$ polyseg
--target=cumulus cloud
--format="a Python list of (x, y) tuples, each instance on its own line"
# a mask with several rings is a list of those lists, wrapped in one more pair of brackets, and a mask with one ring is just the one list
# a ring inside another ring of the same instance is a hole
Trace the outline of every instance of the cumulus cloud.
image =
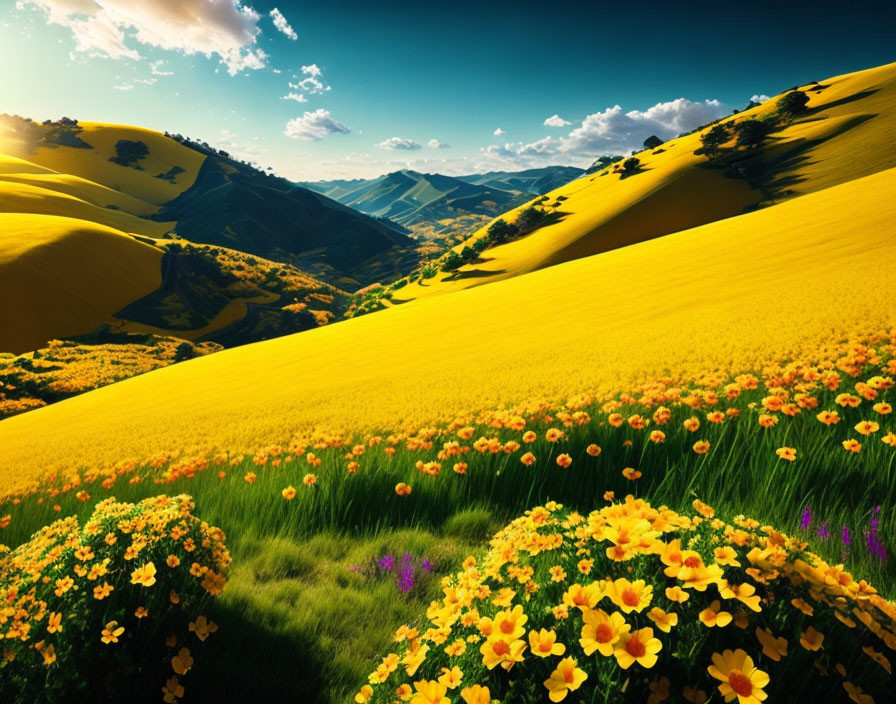
[(390, 150), (399, 150), (410, 151), (422, 149), (422, 145), (412, 140), (398, 137), (392, 137), (381, 142), (376, 145), (380, 148)]
[(303, 116), (292, 119), (286, 125), (285, 134), (290, 137), (307, 141), (318, 141), (331, 134), (350, 133), (350, 128), (334, 119), (328, 110), (320, 108), (312, 112), (305, 112)]
[(544, 120), (543, 125), (551, 127), (563, 127), (572, 124), (571, 122), (563, 119), (557, 114), (556, 114)]
[(770, 99), (770, 96), (763, 94), (755, 94), (751, 97), (751, 101), (755, 103), (761, 103), (766, 101)]
[(427, 146), (434, 149), (442, 149), (447, 148), (451, 145), (440, 141), (436, 139), (432, 139), (428, 141)]
[(270, 15), (276, 28), (289, 39), (294, 41), (298, 39), (298, 35), (291, 26), (278, 8), (271, 9)]
[(301, 68), (302, 73), (311, 77), (315, 77), (320, 78), (323, 74), (321, 69), (315, 64), (309, 65), (303, 65)]
[(301, 71), (305, 78), (288, 83), (290, 89), (297, 92), (292, 92), (283, 98), (295, 100), (298, 102), (307, 102), (306, 94), (322, 94), (331, 90), (331, 86), (324, 81), (322, 70), (316, 64), (306, 65), (301, 67)]
[(21, 0), (23, 6), (33, 6), (45, 12), (47, 22), (68, 28), (72, 33), (75, 44), (73, 53), (116, 59), (141, 59), (140, 52), (131, 43), (182, 53), (186, 55), (202, 54), (208, 57), (216, 56), (232, 76), (244, 70), (256, 70), (266, 66), (267, 54), (255, 46), (260, 15), (250, 7), (241, 5), (240, 0), (154, 0), (150, 2), (135, 0)]
[(493, 134), (496, 136), (500, 136), (504, 134), (505, 132), (503, 129), (499, 127), (494, 130)]
[[(717, 100), (691, 101), (683, 97), (672, 101), (659, 103), (645, 110), (623, 111), (619, 104), (589, 115), (565, 136), (557, 137), (548, 136), (530, 143), (516, 142), (489, 145), (481, 150), (482, 156), (517, 168), (527, 168), (561, 161), (586, 165), (597, 156), (612, 153), (623, 154), (642, 147), (643, 142), (648, 136), (655, 135), (667, 140), (730, 113), (730, 107)], [(554, 118), (550, 118), (545, 121), (546, 125)]]

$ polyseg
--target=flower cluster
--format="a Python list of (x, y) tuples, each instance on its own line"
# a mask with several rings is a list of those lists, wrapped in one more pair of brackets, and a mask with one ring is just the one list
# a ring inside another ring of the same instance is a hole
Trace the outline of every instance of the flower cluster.
[(374, 560), (370, 564), (353, 566), (350, 570), (371, 579), (379, 579), (388, 578), (394, 580), (396, 586), (403, 594), (408, 594), (417, 586), (427, 583), (432, 575), (433, 564), (423, 557), (417, 557), (406, 551), (400, 558), (396, 558), (392, 553), (388, 552), (378, 559)]
[[(130, 691), (122, 677), (165, 681), (164, 700), (173, 703), (184, 693), (179, 679), (193, 666), (191, 650), (218, 627), (200, 613), (208, 598), (221, 594), (230, 560), (223, 532), (197, 519), (190, 497), (162, 495), (132, 505), (110, 499), (100, 502), (82, 527), (74, 517), (61, 519), (37, 532), (28, 542), (0, 557), (0, 632), (4, 675), (0, 680), (0, 695), (19, 696), (34, 687), (48, 687), (36, 700), (47, 696), (47, 692), (89, 685), (89, 691), (113, 694)], [(167, 648), (167, 673), (153, 666)]]
[(407, 701), (413, 704), (486, 703), (492, 701), (563, 701), (573, 692), (590, 701), (704, 702), (716, 696), (743, 704), (797, 697), (802, 701), (852, 701), (861, 704), (887, 700), (894, 687), (890, 657), (896, 648), (896, 607), (879, 596), (871, 585), (808, 551), (804, 543), (741, 515), (723, 522), (707, 504), (694, 500), (696, 515), (686, 515), (630, 497), (584, 516), (552, 503), (530, 510), (496, 535), (484, 560), (468, 557), (461, 572), (442, 581), (442, 599), (432, 602), (422, 623), (402, 626), (394, 635), (395, 649), (385, 655), (355, 697), (356, 703)]

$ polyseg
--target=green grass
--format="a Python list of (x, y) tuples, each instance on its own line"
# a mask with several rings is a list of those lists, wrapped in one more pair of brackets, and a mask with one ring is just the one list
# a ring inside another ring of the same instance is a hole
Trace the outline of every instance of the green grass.
[[(234, 559), (229, 584), (212, 615), (222, 628), (198, 652), (188, 686), (198, 701), (290, 698), (310, 702), (338, 702), (364, 682), (399, 624), (416, 620), (439, 590), (435, 579), (404, 596), (392, 582), (364, 576), (349, 569), (391, 553), (411, 552), (431, 560), (438, 576), (454, 571), (466, 555), (480, 547), (501, 524), (526, 509), (552, 499), (584, 512), (603, 505), (603, 492), (632, 493), (681, 511), (697, 496), (726, 517), (744, 514), (804, 538), (830, 562), (841, 562), (840, 526), (848, 525), (854, 542), (845, 559), (848, 568), (892, 597), (896, 592), (894, 560), (879, 561), (865, 549), (863, 535), (875, 506), (881, 505), (880, 537), (887, 546), (896, 545), (896, 525), (889, 518), (896, 502), (892, 488), (896, 479), (896, 451), (879, 440), (894, 424), (892, 415), (876, 416), (865, 401), (858, 410), (834, 406), (835, 393), (821, 390), (819, 408), (782, 420), (772, 429), (759, 428), (751, 404), (764, 394), (750, 391), (732, 404), (742, 416), (715, 426), (689, 407), (675, 407), (662, 444), (650, 443), (647, 430), (611, 427), (595, 407), (589, 425), (565, 429), (568, 437), (555, 445), (544, 440), (544, 429), (562, 424), (529, 423), (540, 439), (513, 454), (471, 453), (446, 460), (438, 477), (428, 477), (413, 468), (417, 459), (432, 460), (442, 443), (437, 437), (432, 451), (410, 451), (401, 446), (391, 458), (378, 447), (366, 452), (356, 475), (346, 472), (345, 448), (315, 451), (324, 463), (314, 470), (301, 459), (279, 467), (256, 467), (249, 458), (236, 466), (213, 466), (194, 477), (160, 485), (147, 479), (134, 485), (122, 478), (111, 490), (89, 485), (90, 500), (81, 504), (71, 491), (38, 503), (35, 497), (0, 507), (0, 516), (11, 513), (12, 521), (1, 538), (13, 547), (62, 514), (88, 515), (96, 500), (112, 495), (126, 502), (161, 493), (189, 493), (196, 499), (198, 516), (225, 529)], [(882, 430), (866, 439), (852, 430), (856, 422), (874, 417)], [(841, 424), (828, 428), (814, 418), (819, 410), (837, 408)], [(520, 432), (478, 427), (473, 441), (481, 434), (519, 440)], [(800, 515), (808, 505), (816, 519), (810, 531), (800, 532)], [(859, 454), (845, 451), (840, 442), (848, 437), (858, 437), (864, 446)], [(774, 450), (785, 445), (797, 448), (796, 462), (780, 460)], [(685, 432), (681, 422), (692, 414), (702, 419), (697, 433)], [(644, 477), (632, 483), (621, 475), (623, 467), (639, 468)], [(713, 445), (706, 455), (697, 455), (690, 447), (700, 438)], [(572, 467), (561, 470), (554, 461), (562, 451), (573, 456)], [(397, 496), (393, 488), (399, 480), (413, 485), (411, 496)], [(533, 467), (523, 466), (518, 457), (528, 449), (539, 459)], [(319, 475), (317, 486), (303, 487), (301, 478), (310, 470)], [(466, 475), (456, 475), (450, 467), (459, 459), (470, 463)], [(287, 502), (279, 492), (289, 484), (298, 488), (296, 499)], [(814, 531), (825, 520), (833, 537), (823, 541)], [(590, 443), (601, 445), (602, 453), (594, 459), (585, 450)], [(242, 478), (250, 470), (259, 476), (252, 486)]]

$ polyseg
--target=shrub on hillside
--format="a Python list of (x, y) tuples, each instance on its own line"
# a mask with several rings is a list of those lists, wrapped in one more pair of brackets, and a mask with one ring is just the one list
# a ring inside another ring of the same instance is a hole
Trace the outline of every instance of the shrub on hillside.
[(759, 120), (753, 119), (749, 119), (741, 122), (734, 126), (734, 130), (737, 146), (750, 147), (754, 147), (759, 146), (768, 134), (769, 130), (769, 125)]
[(517, 235), (519, 231), (519, 227), (515, 224), (508, 223), (500, 217), (490, 225), (487, 231), (488, 236), (495, 242), (503, 242)]
[(664, 143), (661, 139), (654, 135), (652, 135), (646, 139), (643, 143), (644, 149), (654, 149), (660, 146)]
[(636, 172), (640, 169), (640, 160), (634, 156), (627, 159), (623, 162), (623, 171), (627, 174), (632, 174)]
[(727, 129), (727, 125), (721, 124), (717, 124), (700, 136), (703, 151), (709, 155), (717, 153), (721, 145), (729, 141), (731, 137)]
[(220, 595), (230, 560), (223, 532), (206, 524), (193, 515), (193, 501), (187, 496), (170, 497), (162, 495), (133, 504), (119, 503), (111, 498), (98, 503), (92, 516), (81, 526), (75, 517), (61, 519), (39, 531), (27, 542), (0, 558), (0, 632), (4, 636), (0, 696), (3, 702), (64, 702), (107, 701), (125, 692), (164, 691), (165, 702), (174, 702), (184, 694), (181, 679), (193, 665), (193, 652), (216, 626), (201, 614), (209, 597)]
[(117, 141), (115, 145), (116, 156), (110, 157), (109, 160), (122, 166), (143, 169), (136, 163), (146, 157), (149, 153), (149, 148), (144, 142), (124, 139)]
[(391, 702), (396, 698), (418, 702), (506, 702), (577, 701), (599, 702), (728, 701), (755, 704), (763, 700), (849, 702), (889, 701), (894, 685), (888, 653), (896, 649), (896, 607), (879, 597), (872, 586), (807, 551), (805, 544), (743, 515), (724, 522), (704, 503), (694, 500), (695, 517), (629, 497), (584, 517), (552, 502), (527, 512), (494, 537), (485, 559), (467, 558), (460, 573), (443, 581), (443, 598), (432, 602), (423, 621), (398, 628), (393, 652), (387, 653), (356, 696), (356, 702)]
[(803, 92), (795, 89), (785, 94), (777, 103), (776, 108), (778, 113), (787, 118), (792, 118), (797, 116), (806, 112), (809, 100), (809, 96)]
[(545, 218), (545, 212), (533, 206), (529, 206), (520, 212), (515, 222), (519, 234), (526, 234), (540, 227)]
[(176, 183), (176, 177), (180, 174), (185, 172), (184, 168), (177, 165), (174, 165), (167, 171), (156, 175), (155, 178), (168, 181), (172, 183)]

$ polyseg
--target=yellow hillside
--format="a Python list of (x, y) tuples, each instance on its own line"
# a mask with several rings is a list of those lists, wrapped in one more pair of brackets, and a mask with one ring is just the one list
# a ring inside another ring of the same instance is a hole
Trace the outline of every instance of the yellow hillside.
[[(824, 80), (817, 85), (801, 86), (810, 96), (810, 113), (771, 138), (771, 146), (765, 149), (770, 155), (797, 151), (776, 166), (773, 184), (777, 183), (799, 195), (812, 192), (896, 166), (896, 62), (879, 67)], [(756, 110), (769, 110), (773, 105), (774, 99)]]
[(0, 182), (12, 182), (25, 184), (57, 191), (105, 208), (112, 206), (137, 216), (148, 215), (158, 211), (157, 207), (139, 199), (71, 174), (63, 174), (16, 157), (6, 154), (0, 154)]
[[(707, 169), (707, 157), (693, 154), (701, 145), (699, 133), (668, 141), (656, 154), (646, 150), (638, 155), (644, 170), (625, 179), (614, 173), (589, 175), (549, 193), (548, 205), (565, 198), (555, 209), (561, 221), (541, 228), (524, 238), (486, 250), (479, 261), (461, 267), (457, 273), (442, 273), (396, 291), (393, 300), (398, 303), (496, 281), (569, 260), (595, 254), (739, 214), (769, 196), (751, 188), (745, 180), (726, 177), (723, 169)], [(809, 114), (768, 138), (762, 157), (767, 166), (763, 191), (774, 191), (773, 202), (812, 192), (896, 166), (896, 63), (803, 86), (810, 97)], [(760, 106), (722, 120), (729, 123), (773, 112), (777, 97)], [(522, 207), (504, 216), (512, 221)], [(484, 235), (485, 227), (473, 235), (474, 239)]]
[(7, 175), (0, 175), (0, 212), (8, 213), (44, 215), (57, 215), (107, 226), (125, 232), (159, 237), (172, 229), (173, 222), (158, 222), (138, 217), (122, 210), (110, 209), (95, 204), (76, 195), (68, 195), (65, 191), (72, 190), (73, 182), (65, 176), (57, 174), (38, 181), (38, 175), (33, 175), (29, 184), (24, 179), (14, 180)]
[[(0, 212), (0, 351), (22, 352), (44, 346), (47, 340), (57, 337), (88, 333), (102, 325), (116, 322), (112, 315), (129, 303), (155, 290), (161, 283), (161, 251), (138, 241), (112, 228), (67, 217)], [(7, 191), (0, 189), (0, 202)]]
[[(205, 157), (194, 150), (184, 146), (158, 132), (138, 127), (100, 123), (82, 122), (79, 137), (94, 148), (88, 149), (59, 146), (40, 146), (33, 150), (26, 144), (10, 139), (4, 140), (0, 150), (57, 172), (77, 176), (157, 206), (173, 199), (193, 184)], [(138, 163), (142, 170), (121, 166), (108, 160), (115, 155), (114, 145), (121, 139), (145, 142), (150, 153)], [(175, 166), (180, 166), (185, 171), (175, 177), (175, 184), (155, 177)]]
[(351, 431), (427, 425), (461, 412), (534, 398), (561, 399), (586, 390), (599, 396), (670, 371), (684, 380), (714, 368), (742, 370), (769, 356), (812, 352), (822, 340), (835, 341), (839, 332), (896, 327), (896, 290), (888, 283), (896, 280), (896, 168), (762, 210), (452, 295), (435, 297), (297, 335), (238, 348), (157, 371), (61, 403), (0, 422), (0, 461), (8, 488), (24, 485), (52, 467), (105, 466), (124, 458), (149, 456), (159, 450), (221, 447), (241, 449), (288, 438), (292, 431), (317, 427)]

